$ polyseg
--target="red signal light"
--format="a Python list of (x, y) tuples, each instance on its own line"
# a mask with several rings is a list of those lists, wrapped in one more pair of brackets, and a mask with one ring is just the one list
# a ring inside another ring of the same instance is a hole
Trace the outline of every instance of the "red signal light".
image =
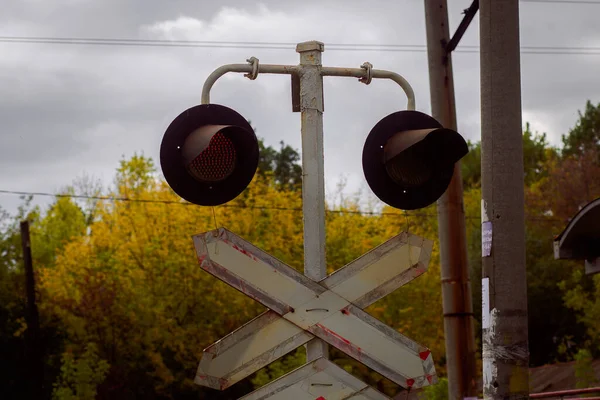
[(209, 104), (193, 107), (183, 112), (171, 123), (164, 136), (161, 146), (161, 165), (166, 181), (179, 196), (195, 204), (208, 206), (223, 204), (237, 197), (250, 183), (257, 169), (259, 155), (258, 142), (253, 130), (248, 121), (232, 109), (217, 104)]
[[(210, 140), (208, 146), (189, 162), (188, 169), (193, 176), (198, 180), (202, 182), (216, 182), (224, 180), (232, 174), (235, 168), (236, 154), (235, 147), (232, 140), (226, 136), (221, 132), (217, 132)], [(193, 134), (188, 137), (188, 139), (192, 137)]]

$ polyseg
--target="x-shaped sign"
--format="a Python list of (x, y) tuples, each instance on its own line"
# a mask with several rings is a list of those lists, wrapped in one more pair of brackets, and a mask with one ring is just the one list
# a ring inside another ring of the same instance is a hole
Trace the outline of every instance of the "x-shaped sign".
[(269, 310), (204, 350), (195, 379), (197, 384), (223, 390), (312, 339), (316, 336), (402, 386), (416, 388), (437, 382), (433, 360), (429, 350), (364, 312), (365, 308), (426, 271), (431, 253), (432, 241), (411, 234), (401, 233), (318, 282), (312, 280), (224, 228), (194, 236), (195, 247), (201, 268), (266, 306)]

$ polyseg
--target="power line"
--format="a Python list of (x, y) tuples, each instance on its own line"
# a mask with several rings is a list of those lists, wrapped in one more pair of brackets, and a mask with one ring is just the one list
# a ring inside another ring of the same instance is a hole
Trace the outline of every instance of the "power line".
[[(41, 37), (19, 36), (0, 36), (0, 41), (22, 43), (53, 42), (68, 44), (95, 44), (118, 45), (122, 44), (129, 45), (158, 45), (175, 46), (179, 45), (210, 46), (233, 46), (243, 48), (250, 46), (250, 48), (262, 48), (266, 46), (277, 48), (276, 46), (292, 47), (296, 46), (296, 43), (290, 42), (272, 42), (250, 41), (216, 41), (182, 40), (140, 39), (108, 38), (85, 38), (63, 37)], [(364, 47), (377, 49), (386, 48), (413, 50), (426, 50), (426, 44), (389, 44), (367, 43), (328, 43), (328, 46), (348, 48), (355, 50), (360, 50)], [(549, 46), (521, 46), (521, 49), (534, 50), (556, 50), (560, 51), (573, 50), (581, 50), (600, 51), (600, 47)], [(472, 45), (461, 45), (461, 48), (467, 50), (477, 50), (480, 46)]]
[[(119, 39), (115, 38), (89, 38), (55, 37), (0, 36), (0, 43), (41, 44), (74, 45), (109, 46), (150, 47), (214, 48), (221, 49), (255, 49), (286, 50), (295, 48), (295, 44), (288, 42), (263, 42), (257, 41), (253, 42), (180, 40)], [(338, 51), (369, 51), (392, 52), (427, 52), (426, 46), (419, 44), (402, 44), (332, 43), (327, 46), (327, 50)], [(549, 46), (521, 46), (521, 52), (527, 54), (561, 54), (600, 55), (600, 47)], [(463, 45), (454, 51), (465, 53), (479, 53), (479, 47), (474, 45)]]
[[(187, 206), (196, 206), (192, 203), (172, 200), (146, 199), (141, 199), (125, 197), (111, 196), (101, 196), (74, 194), (62, 194), (43, 192), (17, 191), (0, 189), (0, 194), (4, 194), (26, 196), (36, 196), (60, 198), (66, 198), (96, 200), (104, 201), (142, 203), (159, 204)], [(403, 213), (387, 212), (376, 212), (345, 210), (326, 210), (327, 213), (342, 214), (351, 214), (371, 216), (404, 216), (408, 217), (412, 216), (433, 217), (437, 217), (437, 214), (432, 213), (412, 212), (403, 211)], [(235, 204), (230, 203), (217, 206), (224, 208), (249, 209), (264, 210), (302, 212), (302, 208), (270, 206), (254, 206), (242, 204)], [(563, 222), (557, 218), (545, 217), (527, 217), (528, 220), (547, 221), (552, 221)], [(464, 216), (468, 219), (475, 219), (479, 220), (481, 216)]]
[[(211, 41), (189, 40), (164, 40), (109, 38), (85, 38), (63, 37), (37, 37), (15, 36), (0, 36), (0, 42), (11, 43), (31, 43), (54, 44), (70, 44), (120, 46), (145, 46), (168, 47), (202, 47), (225, 48), (274, 49), (285, 49), (294, 48), (297, 44), (289, 42), (231, 41)], [(364, 48), (389, 48), (411, 50), (419, 51), (425, 49), (425, 45), (411, 44), (402, 45), (394, 44), (355, 44), (332, 43), (328, 45), (327, 49), (336, 48), (341, 48), (344, 50), (361, 50)]]
[[(82, 42), (98, 42), (117, 43), (124, 42), (154, 44), (164, 44), (168, 45), (181, 44), (205, 45), (244, 46), (286, 46), (295, 47), (298, 43), (290, 42), (275, 42), (253, 41), (217, 41), (195, 40), (176, 40), (154, 39), (137, 39), (115, 38), (86, 38), (64, 37), (25, 36), (0, 36), (0, 39), (10, 41), (50, 41), (73, 42), (77, 43)], [(372, 46), (393, 47), (422, 48), (426, 45), (418, 44), (385, 44), (333, 43), (327, 43), (331, 46), (361, 46), (374, 47)], [(477, 47), (475, 46), (466, 46), (469, 47)]]
[[(0, 190), (0, 194), (5, 194), (25, 196), (37, 196), (63, 198), (84, 199), (105, 201), (159, 204), (187, 206), (196, 206), (192, 203), (172, 200), (146, 199), (141, 199), (125, 197), (111, 196), (102, 196), (71, 194), (58, 194), (43, 192), (15, 191), (8, 190)], [(254, 206), (239, 204), (235, 204), (227, 203), (217, 207), (230, 208), (252, 209), (261, 210), (288, 211), (297, 211), (301, 212), (302, 208), (283, 207), (273, 206)], [(385, 213), (347, 210), (326, 210), (330, 213), (341, 213), (367, 215), (379, 216), (388, 215), (403, 215), (396, 213)], [(411, 213), (412, 216), (427, 216), (432, 217), (437, 214), (418, 213), (420, 214)]]

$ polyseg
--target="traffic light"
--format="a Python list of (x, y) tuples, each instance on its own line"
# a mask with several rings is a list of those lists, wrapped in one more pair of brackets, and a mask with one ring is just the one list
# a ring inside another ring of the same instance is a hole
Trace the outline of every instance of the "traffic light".
[(446, 190), (452, 178), (455, 163), (468, 153), (467, 143), (458, 132), (443, 127), (440, 123), (430, 116), (416, 111), (400, 111), (388, 115), (376, 124), (369, 134), (364, 145), (362, 158), (364, 174), (368, 184), (378, 198), (392, 207), (405, 210), (411, 210), (425, 207), (436, 201)]
[(166, 131), (161, 144), (160, 157), (162, 171), (169, 186), (182, 198), (197, 205), (210, 206), (223, 204), (236, 198), (250, 183), (257, 169), (259, 157), (259, 146), (254, 130), (245, 118), (235, 111), (222, 105), (212, 104), (204, 104), (190, 108), (183, 112), (171, 123)]

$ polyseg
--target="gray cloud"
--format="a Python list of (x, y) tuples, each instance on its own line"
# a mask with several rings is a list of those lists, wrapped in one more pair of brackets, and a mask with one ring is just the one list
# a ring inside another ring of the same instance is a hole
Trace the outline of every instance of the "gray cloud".
[[(291, 46), (289, 50), (88, 46), (0, 43), (0, 119), (3, 123), (0, 138), (0, 189), (52, 191), (68, 183), (84, 170), (109, 182), (121, 156), (141, 151), (157, 160), (161, 136), (172, 119), (185, 109), (199, 103), (202, 84), (207, 75), (221, 64), (242, 62), (254, 54), (264, 63), (297, 64), (298, 56)], [(257, 2), (227, 1), (218, 2), (187, 0), (164, 1), (5, 0), (0, 18), (0, 35), (210, 40), (223, 41), (294, 42), (316, 39), (326, 42), (325, 65), (357, 67), (368, 59), (377, 68), (398, 71), (410, 81), (416, 93), (418, 110), (430, 112), (426, 52), (341, 51), (328, 50), (328, 43), (382, 43), (425, 44), (423, 3), (409, 0), (399, 1), (353, 1)], [(386, 114), (405, 108), (406, 100), (400, 88), (390, 82), (374, 81), (369, 87), (347, 78), (325, 78), (325, 150), (327, 191), (332, 194), (340, 177), (347, 177), (349, 192), (362, 188), (368, 196), (361, 168), (362, 144), (372, 126)], [(587, 98), (598, 101), (595, 83), (600, 56), (522, 54), (523, 120), (531, 122), (534, 129), (546, 131), (554, 144), (573, 125)], [(239, 75), (222, 77), (212, 91), (212, 101), (232, 107), (251, 120), (267, 143), (277, 146), (280, 139), (300, 149), (299, 114), (291, 113), (289, 76), (261, 76), (252, 82)], [(521, 45), (572, 46), (598, 46), (600, 42), (592, 6), (568, 6), (522, 3)], [(479, 140), (479, 55), (455, 52), (454, 63), (459, 129), (468, 139)], [(470, 1), (451, 1), (451, 30), (455, 29)], [(466, 45), (478, 45), (477, 18), (461, 42)], [(0, 205), (12, 208), (17, 201), (0, 194)]]

